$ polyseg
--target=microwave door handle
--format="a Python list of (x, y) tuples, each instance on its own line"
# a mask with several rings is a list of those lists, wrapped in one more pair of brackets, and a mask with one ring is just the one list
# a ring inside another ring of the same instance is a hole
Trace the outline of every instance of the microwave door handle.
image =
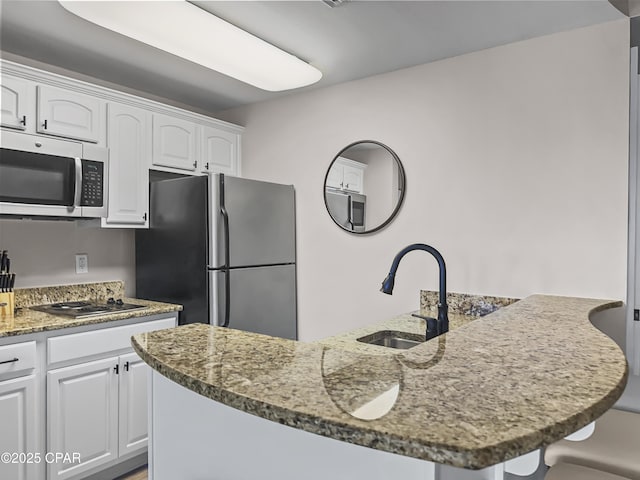
[(347, 221), (350, 226), (351, 226), (351, 230), (355, 230), (355, 226), (353, 222), (353, 204), (351, 195), (348, 195), (348, 206), (347, 210), (348, 216)]
[(78, 157), (74, 158), (75, 164), (75, 183), (74, 198), (73, 207), (80, 207), (82, 190), (82, 160)]

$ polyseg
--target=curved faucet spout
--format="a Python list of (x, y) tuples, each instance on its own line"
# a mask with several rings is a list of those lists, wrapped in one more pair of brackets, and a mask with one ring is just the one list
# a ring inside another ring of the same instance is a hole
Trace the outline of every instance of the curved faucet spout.
[(396, 272), (402, 258), (408, 253), (414, 250), (422, 250), (427, 252), (434, 256), (438, 263), (439, 267), (439, 293), (438, 316), (435, 328), (433, 328), (432, 323), (427, 320), (427, 332), (426, 336), (427, 340), (448, 331), (448, 306), (446, 300), (446, 268), (444, 259), (440, 253), (430, 245), (422, 244), (411, 244), (403, 249), (394, 257), (389, 274), (382, 283), (381, 292), (391, 295), (393, 291)]

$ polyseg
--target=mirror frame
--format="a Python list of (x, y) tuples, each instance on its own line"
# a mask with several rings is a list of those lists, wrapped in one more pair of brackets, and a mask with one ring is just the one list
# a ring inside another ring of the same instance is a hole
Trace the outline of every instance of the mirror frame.
[[(334, 223), (343, 230), (349, 233), (359, 235), (365, 235), (377, 232), (386, 227), (397, 215), (403, 203), (406, 191), (406, 177), (404, 167), (397, 154), (388, 146), (378, 141), (372, 140), (358, 140), (346, 146), (337, 153), (329, 165), (326, 172), (323, 184), (323, 199), (327, 212)], [(371, 229), (360, 232), (350, 230), (341, 225), (335, 220), (330, 211), (327, 202), (326, 193), (326, 187), (329, 173), (334, 162), (346, 151), (350, 148), (363, 143), (373, 143), (387, 150), (395, 161), (398, 168), (398, 182), (401, 189), (401, 193), (397, 203), (394, 209), (385, 221), (376, 227)]]

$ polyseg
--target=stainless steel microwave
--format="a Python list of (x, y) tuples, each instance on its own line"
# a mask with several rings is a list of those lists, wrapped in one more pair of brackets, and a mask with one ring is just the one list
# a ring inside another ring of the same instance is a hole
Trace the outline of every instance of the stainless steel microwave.
[(108, 169), (108, 149), (60, 139), (56, 139), (3, 130), (0, 133), (0, 214), (5, 215), (73, 217), (86, 218), (107, 216)]

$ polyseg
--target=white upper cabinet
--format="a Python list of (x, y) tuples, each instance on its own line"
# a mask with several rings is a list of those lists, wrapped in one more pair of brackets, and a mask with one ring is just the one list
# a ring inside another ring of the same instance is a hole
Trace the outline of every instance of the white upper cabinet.
[(359, 193), (363, 193), (364, 179), (364, 171), (365, 167), (356, 166), (349, 164), (345, 164), (343, 172), (343, 189)]
[(47, 86), (37, 86), (37, 120), (36, 129), (38, 133), (76, 139), (88, 142), (99, 143), (104, 123), (103, 115), (104, 111), (104, 102), (96, 98), (74, 92)]
[(1, 93), (1, 101), (0, 105), (1, 115), (0, 126), (22, 130), (26, 129), (27, 122), (28, 100), (30, 85), (28, 81), (22, 79), (3, 77), (0, 85)]
[(120, 227), (139, 228), (148, 226), (148, 199), (149, 191), (148, 187), (149, 175), (148, 169), (151, 147), (151, 136), (150, 115), (144, 110), (137, 108), (114, 103), (110, 103), (108, 110), (108, 131), (107, 144), (110, 152), (108, 210), (108, 217), (102, 220), (102, 227)]
[(239, 147), (240, 135), (217, 129), (207, 126), (202, 126), (201, 144), (202, 160), (201, 171), (204, 173), (221, 173), (236, 176), (238, 175)]
[(152, 166), (167, 167), (188, 172), (194, 172), (198, 169), (197, 146), (197, 127), (194, 123), (171, 117), (167, 115), (157, 114), (153, 114), (153, 143)]
[(366, 165), (343, 157), (338, 157), (334, 162), (327, 175), (326, 186), (341, 190), (345, 190), (358, 193), (363, 193), (364, 185), (364, 176)]

